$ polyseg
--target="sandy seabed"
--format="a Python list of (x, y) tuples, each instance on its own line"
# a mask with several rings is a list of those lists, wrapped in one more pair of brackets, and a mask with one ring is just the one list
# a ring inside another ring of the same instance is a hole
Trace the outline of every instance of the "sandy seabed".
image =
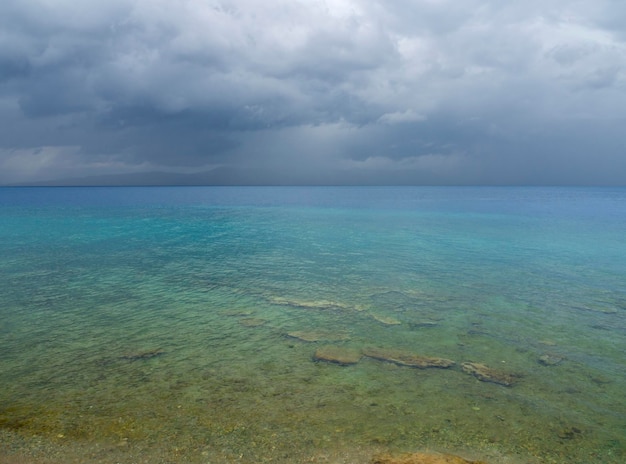
[(136, 464), (221, 463), (254, 463), (269, 462), (283, 464), (291, 463), (346, 464), (396, 463), (427, 464), (465, 463), (496, 464), (538, 464), (538, 461), (503, 456), (494, 451), (480, 454), (466, 450), (455, 450), (453, 455), (451, 450), (421, 451), (414, 453), (390, 453), (382, 447), (369, 446), (317, 451), (300, 455), (280, 456), (260, 458), (243, 454), (235, 455), (221, 450), (157, 449), (131, 445), (127, 443), (107, 444), (55, 441), (38, 437), (24, 437), (12, 432), (0, 431), (0, 463), (5, 464)]

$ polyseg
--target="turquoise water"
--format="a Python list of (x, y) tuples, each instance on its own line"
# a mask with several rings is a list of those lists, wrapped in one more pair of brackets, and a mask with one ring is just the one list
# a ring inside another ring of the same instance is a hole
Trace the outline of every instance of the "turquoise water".
[[(0, 192), (0, 450), (43, 454), (41, 443), (80, 462), (150, 462), (368, 462), (375, 453), (428, 450), (448, 451), (489, 462), (542, 463), (623, 463), (626, 456), (626, 189), (520, 188), (197, 188), (4, 188)], [(455, 367), (418, 369), (365, 356), (350, 366), (315, 359), (316, 350), (329, 345), (351, 353), (376, 348), (454, 360)], [(480, 363), (515, 380), (512, 386), (483, 381), (463, 370), (463, 362)]]

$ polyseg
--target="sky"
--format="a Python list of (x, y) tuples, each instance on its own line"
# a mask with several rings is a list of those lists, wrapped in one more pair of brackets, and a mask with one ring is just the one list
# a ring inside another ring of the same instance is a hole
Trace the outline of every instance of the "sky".
[(626, 5), (623, 0), (214, 0), (1, 0), (0, 5), (0, 184), (137, 184), (556, 185), (626, 185)]

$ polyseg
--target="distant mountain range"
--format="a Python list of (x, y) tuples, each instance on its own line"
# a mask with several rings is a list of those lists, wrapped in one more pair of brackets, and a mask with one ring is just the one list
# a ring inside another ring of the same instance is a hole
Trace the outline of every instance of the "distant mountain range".
[(282, 179), (274, 173), (249, 169), (247, 170), (228, 168), (217, 168), (213, 170), (187, 174), (156, 171), (139, 173), (111, 174), (57, 179), (35, 182), (7, 184), (11, 186), (177, 186), (212, 185), (292, 185), (295, 180)]
[[(221, 167), (212, 170), (186, 174), (157, 171), (138, 173), (112, 174), (57, 179), (35, 182), (9, 183), (8, 186), (211, 186), (248, 185), (252, 186), (271, 185), (279, 186), (286, 185), (348, 185), (416, 185), (415, 181), (411, 182), (410, 178), (395, 178), (391, 176), (377, 175), (370, 173), (336, 172), (330, 175), (326, 173), (307, 173), (299, 174), (280, 172), (268, 169), (261, 169)], [(434, 185), (438, 183), (426, 182), (421, 185)]]

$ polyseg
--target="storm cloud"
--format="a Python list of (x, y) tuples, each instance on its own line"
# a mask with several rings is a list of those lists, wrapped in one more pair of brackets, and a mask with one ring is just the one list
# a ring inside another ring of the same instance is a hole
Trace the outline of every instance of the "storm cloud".
[(626, 184), (626, 8), (619, 0), (568, 1), (338, 0), (218, 1), (214, 0), (3, 0), (0, 11), (0, 184), (51, 182), (281, 184)]

